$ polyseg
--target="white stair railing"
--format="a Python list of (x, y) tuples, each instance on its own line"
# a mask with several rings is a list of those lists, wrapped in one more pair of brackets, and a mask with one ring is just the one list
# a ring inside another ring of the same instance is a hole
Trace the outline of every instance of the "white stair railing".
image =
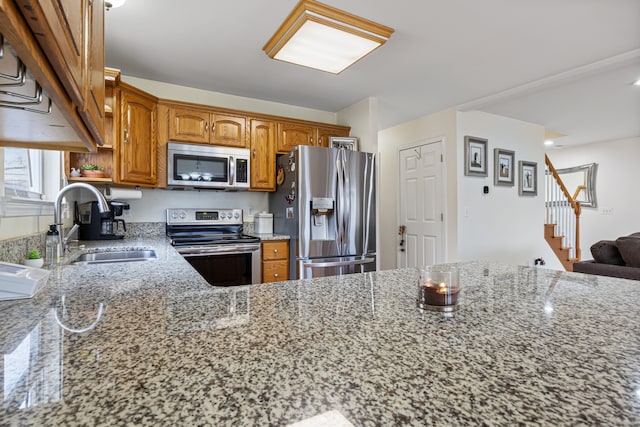
[(547, 156), (545, 156), (545, 190), (546, 224), (555, 224), (555, 235), (563, 236), (562, 247), (569, 248), (569, 259), (580, 259), (579, 234), (579, 218), (581, 210), (579, 202), (575, 201), (567, 190)]

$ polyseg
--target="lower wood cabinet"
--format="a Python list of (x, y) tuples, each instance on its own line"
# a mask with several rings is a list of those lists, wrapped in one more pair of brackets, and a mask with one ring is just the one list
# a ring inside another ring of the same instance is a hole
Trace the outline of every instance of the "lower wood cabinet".
[(289, 254), (289, 240), (279, 240), (277, 241), (263, 241), (261, 245), (262, 263), (262, 282), (265, 283), (288, 280), (289, 264), (288, 256)]

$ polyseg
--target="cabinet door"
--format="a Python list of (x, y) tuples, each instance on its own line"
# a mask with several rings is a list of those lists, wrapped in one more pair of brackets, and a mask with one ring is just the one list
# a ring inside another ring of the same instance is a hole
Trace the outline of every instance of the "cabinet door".
[(335, 136), (340, 137), (349, 136), (349, 131), (343, 128), (321, 127), (317, 128), (317, 138), (316, 136), (317, 145), (323, 147), (329, 147), (329, 141), (330, 137)]
[(89, 0), (69, 0), (62, 2), (54, 0), (18, 0), (17, 3), (37, 38), (39, 43), (60, 79), (60, 80), (76, 106), (82, 108), (84, 104), (84, 90), (85, 76), (83, 71), (85, 56), (85, 27), (87, 20), (87, 9)]
[(169, 114), (169, 140), (174, 141), (201, 143), (209, 143), (210, 112), (206, 111), (187, 109), (183, 108), (171, 107)]
[(155, 101), (138, 93), (122, 88), (121, 93), (121, 128), (118, 152), (119, 169), (120, 171), (119, 182), (128, 184), (155, 185), (157, 181), (157, 159), (156, 155), (157, 145), (156, 128), (157, 106)]
[(293, 123), (280, 122), (278, 125), (277, 152), (284, 154), (289, 153), (292, 148), (298, 145), (314, 145), (315, 127), (308, 125)]
[(87, 23), (89, 38), (86, 44), (86, 51), (85, 51), (87, 66), (86, 71), (86, 81), (85, 108), (80, 110), (80, 112), (88, 126), (98, 145), (102, 145), (106, 144), (104, 107), (105, 103), (105, 77), (104, 68), (105, 64), (104, 53), (104, 0), (89, 0), (88, 19)]
[(220, 114), (212, 114), (212, 120), (213, 126), (211, 133), (210, 143), (215, 145), (230, 146), (232, 147), (247, 148), (246, 132), (246, 117), (233, 116)]
[(250, 124), (251, 128), (250, 133), (250, 140), (251, 160), (250, 164), (251, 184), (251, 189), (275, 191), (275, 151), (274, 136), (275, 123), (270, 121), (266, 121), (251, 119)]

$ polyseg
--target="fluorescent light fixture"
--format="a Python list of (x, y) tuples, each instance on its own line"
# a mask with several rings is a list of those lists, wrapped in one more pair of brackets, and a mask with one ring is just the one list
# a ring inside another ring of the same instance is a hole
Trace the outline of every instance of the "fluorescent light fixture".
[(394, 31), (390, 28), (359, 17), (312, 0), (301, 0), (263, 48), (265, 52), (270, 58), (336, 74), (347, 68), (386, 42)]
[(551, 146), (555, 144), (556, 143), (552, 140), (548, 140), (550, 139), (544, 141), (544, 143), (545, 146)]

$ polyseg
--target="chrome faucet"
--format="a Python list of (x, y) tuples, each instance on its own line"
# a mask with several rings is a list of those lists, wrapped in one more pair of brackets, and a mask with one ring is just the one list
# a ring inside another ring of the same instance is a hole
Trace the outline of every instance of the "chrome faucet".
[(87, 183), (78, 182), (70, 184), (62, 188), (57, 194), (54, 206), (54, 222), (59, 229), (61, 237), (59, 251), (60, 256), (63, 256), (67, 247), (67, 242), (69, 238), (78, 228), (77, 223), (73, 226), (66, 236), (62, 237), (62, 229), (61, 208), (62, 200), (67, 192), (74, 189), (84, 189), (88, 190), (94, 194), (98, 203), (98, 208), (101, 213), (105, 213), (110, 211), (110, 209), (107, 201), (103, 194), (95, 187)]

